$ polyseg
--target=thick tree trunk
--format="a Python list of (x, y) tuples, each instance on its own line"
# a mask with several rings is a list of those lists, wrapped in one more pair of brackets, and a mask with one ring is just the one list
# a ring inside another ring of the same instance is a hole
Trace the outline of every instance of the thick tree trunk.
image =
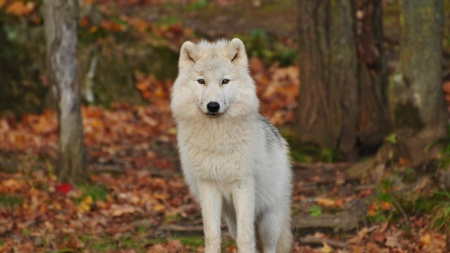
[(64, 182), (68, 182), (78, 184), (86, 182), (88, 177), (85, 162), (82, 122), (80, 103), (80, 84), (77, 78), (78, 65), (76, 57), (77, 53), (77, 34), (78, 12), (78, 0), (45, 0), (44, 3), (48, 57), (54, 85), (54, 93), (57, 106), (59, 129), (59, 153), (57, 170), (59, 179)]
[(340, 125), (337, 140), (337, 150), (341, 152), (346, 158), (352, 160), (356, 158), (357, 154), (356, 146), (357, 130), (357, 123), (358, 119), (357, 110), (358, 96), (357, 98), (358, 85), (357, 74), (356, 47), (354, 37), (354, 26), (352, 0), (343, 0), (341, 1), (330, 1), (330, 8), (329, 44), (330, 48), (329, 53), (330, 60), (328, 68), (330, 69), (328, 80), (331, 89), (329, 91), (331, 96), (335, 95), (338, 102), (336, 109), (338, 120), (334, 122)]
[(411, 160), (413, 166), (417, 166), (426, 162), (436, 156), (437, 149), (427, 150), (433, 143), (446, 138), (446, 131), (448, 123), (448, 116), (446, 112), (442, 87), (442, 43), (444, 23), (444, 13), (442, 0), (409, 0), (401, 2), (401, 52), (398, 72), (393, 76), (391, 101), (399, 147), (400, 155)]
[(384, 139), (393, 129), (393, 122), (389, 111), (388, 92), (388, 78), (386, 62), (384, 56), (383, 37), (384, 39), (383, 26), (383, 18), (382, 1), (376, 0), (354, 0), (355, 4), (355, 18), (356, 22), (355, 31), (355, 35), (358, 58), (358, 113), (359, 117), (358, 122), (358, 141), (361, 153), (374, 153), (383, 143)]
[[(353, 38), (349, 0), (340, 1), (339, 6), (332, 6), (330, 0), (299, 0), (299, 21), (300, 35), (299, 39), (300, 49), (300, 81), (301, 85), (298, 104), (296, 129), (299, 135), (301, 142), (318, 144), (324, 148), (333, 149), (337, 147), (343, 124), (342, 119), (342, 109), (340, 104), (341, 86), (355, 92), (356, 85), (353, 79), (356, 67), (347, 61), (353, 58), (354, 51)], [(347, 97), (350, 104), (356, 103), (354, 94), (350, 93)], [(356, 114), (352, 111), (347, 119), (350, 126), (355, 121), (349, 117)], [(342, 40), (338, 39), (342, 34)]]
[(350, 0), (335, 1), (331, 0), (299, 0), (300, 56), (300, 81), (301, 85), (297, 113), (296, 129), (301, 142), (318, 144), (324, 148), (340, 151), (348, 159), (354, 159), (358, 154), (358, 144), (367, 150), (380, 146), (384, 137), (389, 131), (390, 127), (387, 106), (386, 88), (387, 84), (385, 66), (382, 56), (382, 32), (381, 1), (373, 0), (364, 0), (360, 1)]

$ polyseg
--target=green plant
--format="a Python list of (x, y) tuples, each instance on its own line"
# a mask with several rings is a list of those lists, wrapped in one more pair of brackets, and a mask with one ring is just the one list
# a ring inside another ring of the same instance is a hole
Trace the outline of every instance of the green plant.
[(449, 233), (450, 229), (450, 193), (446, 191), (435, 191), (434, 196), (440, 201), (436, 201), (433, 206), (431, 210), (431, 223), (432, 227), (438, 230), (443, 230)]
[(321, 156), (325, 161), (329, 163), (333, 162), (335, 156), (336, 156), (334, 151), (327, 149), (323, 149), (321, 152)]
[(447, 233), (450, 232), (450, 192), (437, 190), (427, 194), (419, 192), (409, 192), (406, 194), (402, 194), (400, 199), (398, 199), (392, 195), (392, 184), (386, 180), (383, 180), (379, 187), (380, 192), (377, 196), (377, 201), (384, 201), (388, 203), (393, 204), (395, 208), (388, 211), (382, 211), (379, 207), (373, 215), (369, 216), (369, 220), (378, 221), (390, 220), (398, 217), (408, 215), (419, 215), (428, 214), (431, 219), (430, 227), (437, 230), (444, 231)]
[(272, 34), (268, 34), (265, 30), (259, 29), (255, 29), (250, 32), (250, 36), (242, 38), (246, 46), (247, 51), (250, 56), (260, 58), (266, 65), (270, 65), (274, 62), (278, 62), (281, 67), (289, 66), (294, 64), (297, 60), (298, 53), (296, 49), (293, 49), (288, 47), (282, 43), (277, 42), (276, 38)]
[(397, 138), (395, 133), (393, 133), (391, 134), (386, 137), (385, 136), (385, 140), (393, 144), (397, 144)]
[(106, 187), (106, 186), (99, 184), (93, 184), (93, 185), (82, 187), (83, 192), (84, 192), (81, 198), (81, 200), (87, 197), (87, 196), (91, 196), (95, 202), (100, 200), (105, 202), (109, 193), (107, 188)]
[(376, 222), (383, 222), (388, 220), (388, 219), (384, 213), (380, 210), (378, 209), (375, 214), (367, 217), (368, 219), (368, 221), (374, 222), (378, 223)]
[(24, 229), (22, 232), (22, 233), (24, 236), (28, 236), (30, 234), (30, 230), (28, 229)]
[(120, 244), (121, 248), (136, 248), (138, 246), (138, 242), (137, 242), (131, 237), (123, 237), (122, 239), (121, 237)]
[(447, 129), (447, 140), (445, 140), (445, 144), (442, 147), (440, 151), (438, 163), (438, 168), (443, 169), (447, 168), (450, 164), (450, 125)]
[(416, 179), (416, 173), (414, 169), (412, 168), (408, 168), (404, 171), (403, 180), (406, 182), (414, 182)]
[(206, 7), (207, 3), (207, 0), (198, 0), (188, 6), (188, 9), (191, 10), (198, 10), (203, 8)]
[(115, 242), (110, 239), (105, 239), (107, 240), (95, 241), (92, 244), (92, 248), (97, 252), (102, 252), (118, 250)]
[(183, 218), (182, 217), (180, 214), (176, 214), (174, 215), (169, 215), (164, 217), (164, 219), (166, 222), (179, 221)]
[(4, 194), (0, 194), (0, 206), (3, 206), (8, 209), (12, 212), (14, 210), (15, 206), (19, 206), (21, 205), (23, 201), (23, 197), (21, 196), (10, 195)]
[(317, 217), (322, 215), (322, 209), (320, 205), (315, 205), (311, 207), (308, 210), (308, 211), (312, 217)]
[(204, 242), (203, 241), (203, 237), (199, 236), (193, 236), (187, 237), (188, 236), (184, 237), (180, 237), (176, 238), (179, 239), (181, 243), (182, 244), (186, 246), (187, 245), (193, 246), (194, 247), (198, 247), (202, 246)]

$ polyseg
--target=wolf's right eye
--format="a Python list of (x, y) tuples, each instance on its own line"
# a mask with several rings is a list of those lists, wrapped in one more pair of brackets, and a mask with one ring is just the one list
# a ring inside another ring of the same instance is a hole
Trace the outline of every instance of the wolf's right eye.
[(205, 84), (205, 80), (203, 79), (199, 79), (197, 80), (199, 84)]

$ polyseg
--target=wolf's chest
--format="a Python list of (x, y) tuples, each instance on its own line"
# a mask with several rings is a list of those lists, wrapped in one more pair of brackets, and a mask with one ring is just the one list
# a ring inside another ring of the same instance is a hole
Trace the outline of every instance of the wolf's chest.
[(236, 133), (214, 134), (215, 133), (192, 134), (188, 134), (183, 137), (179, 138), (180, 144), (180, 151), (183, 159), (188, 160), (182, 162), (188, 162), (191, 167), (198, 178), (206, 180), (210, 180), (226, 182), (232, 182), (240, 179), (245, 174), (248, 169), (250, 158), (252, 138), (247, 134), (240, 134)]

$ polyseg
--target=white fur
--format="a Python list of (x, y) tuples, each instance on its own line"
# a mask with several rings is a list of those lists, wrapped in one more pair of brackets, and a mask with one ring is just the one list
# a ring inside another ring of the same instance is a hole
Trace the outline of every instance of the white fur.
[[(203, 41), (197, 44), (185, 42), (181, 48), (179, 66), (179, 75), (173, 87), (171, 106), (172, 112), (177, 124), (177, 137), (183, 172), (191, 191), (201, 205), (204, 226), (206, 253), (221, 252), (221, 216), (226, 219), (231, 235), (236, 239), (239, 253), (253, 253), (256, 249), (255, 230), (257, 230), (265, 253), (281, 253), (290, 252), (292, 241), (290, 222), (290, 206), (292, 183), (292, 175), (288, 155), (288, 149), (285, 141), (272, 126), (259, 115), (259, 102), (256, 95), (254, 83), (248, 72), (248, 61), (242, 41), (236, 38), (230, 41), (220, 40), (214, 43)], [(208, 102), (217, 102), (221, 106), (218, 115), (207, 115), (208, 111), (207, 106)], [(229, 79), (229, 84), (222, 84), (222, 79)], [(205, 79), (205, 85), (199, 83), (197, 79)]]

